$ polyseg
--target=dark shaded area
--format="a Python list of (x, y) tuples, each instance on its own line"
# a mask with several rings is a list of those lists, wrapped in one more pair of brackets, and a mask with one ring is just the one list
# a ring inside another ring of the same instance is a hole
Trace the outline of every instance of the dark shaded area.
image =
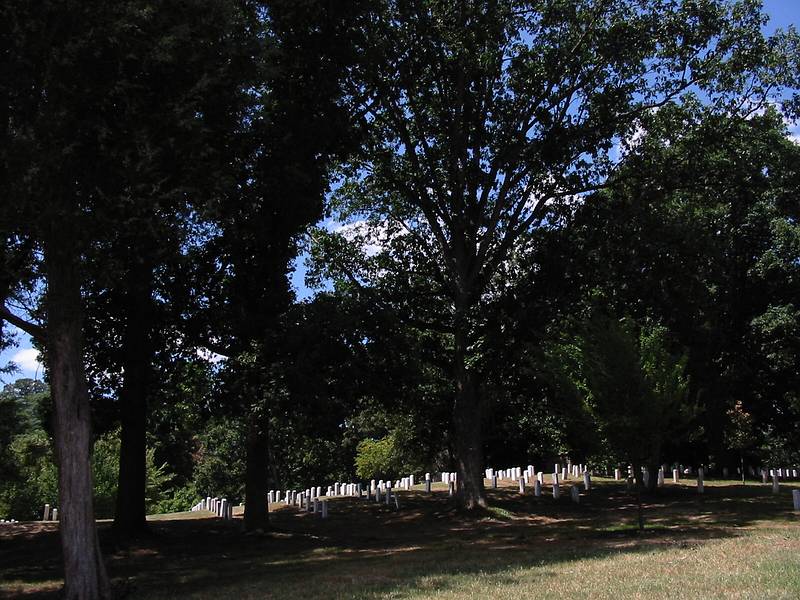
[[(511, 487), (488, 491), (492, 507), (479, 519), (463, 513), (441, 489), (428, 498), (423, 492), (400, 493), (401, 510), (365, 501), (342, 499), (332, 501), (329, 521), (321, 521), (315, 515), (273, 505), (272, 529), (264, 535), (242, 535), (240, 518), (229, 524), (212, 517), (149, 521), (154, 535), (123, 551), (114, 551), (110, 522), (100, 523), (101, 539), (114, 585), (120, 594), (143, 599), (154, 593), (181, 596), (197, 591), (225, 596), (226, 588), (246, 579), (251, 586), (263, 581), (265, 598), (276, 581), (308, 577), (312, 568), (315, 576), (348, 579), (353, 568), (363, 573), (373, 563), (385, 570), (386, 562), (408, 557), (415, 559), (412, 577), (457, 573), (492, 573), (508, 569), (596, 557), (623, 552), (645, 552), (677, 546), (694, 546), (709, 540), (739, 536), (738, 530), (757, 521), (791, 519), (791, 488), (786, 486), (776, 498), (766, 486), (709, 485), (701, 497), (692, 486), (669, 486), (645, 498), (646, 531), (636, 533), (636, 500), (619, 484), (600, 482), (575, 505), (569, 498), (568, 482), (555, 502), (547, 485), (541, 497), (521, 496)], [(0, 558), (2, 581), (16, 580), (31, 584), (46, 582), (62, 574), (56, 524), (26, 523), (0, 529)], [(377, 597), (409, 579), (392, 578), (386, 581), (370, 580), (358, 589), (364, 597)], [(25, 593), (7, 592), (0, 597), (57, 598), (58, 591)], [(443, 549), (452, 550), (446, 560), (442, 560)]]

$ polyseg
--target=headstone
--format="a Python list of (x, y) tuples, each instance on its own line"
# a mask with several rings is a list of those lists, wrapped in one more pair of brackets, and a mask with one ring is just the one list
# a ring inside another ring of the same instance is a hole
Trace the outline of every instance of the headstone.
[(57, 508), (53, 508), (52, 511), (52, 520), (54, 521), (58, 521), (58, 510)]
[(590, 475), (588, 472), (584, 471), (583, 475), (585, 492), (586, 491), (590, 491), (591, 487), (591, 480)]
[(395, 505), (396, 510), (399, 510), (400, 506), (399, 505), (399, 499), (397, 495), (395, 494), (393, 497)]
[(430, 479), (426, 479), (425, 482), (425, 492), (427, 493), (431, 493), (431, 481)]
[(659, 468), (657, 482), (657, 486), (659, 487), (663, 487), (664, 485), (664, 475), (665, 471), (663, 466)]
[(492, 487), (493, 489), (497, 489), (498, 485), (497, 475), (495, 475), (491, 478), (492, 480)]
[(768, 483), (768, 474), (766, 470), (767, 469), (762, 469), (762, 481), (764, 484)]
[(704, 468), (700, 467), (697, 472), (697, 490), (699, 494), (704, 494)]
[(42, 520), (45, 521), (49, 521), (51, 516), (51, 508), (49, 504), (45, 504), (44, 507)]
[(679, 481), (679, 469), (675, 468), (677, 469), (673, 469), (673, 483), (678, 483)]
[(559, 484), (557, 478), (555, 478), (553, 483), (552, 490), (552, 494), (554, 499), (556, 500), (559, 498), (560, 494)]
[(448, 487), (449, 495), (450, 497), (454, 496), (455, 490), (455, 485), (453, 481), (449, 481), (448, 483)]
[(409, 485), (410, 487), (414, 487), (415, 483), (415, 478), (413, 474), (409, 476)]
[(537, 498), (541, 496), (542, 484), (540, 480), (536, 479), (534, 483), (534, 494)]
[(316, 496), (318, 499), (321, 495), (321, 493), (322, 489), (321, 486), (317, 486), (316, 489)]
[(524, 478), (520, 477), (519, 480), (519, 493), (524, 495), (525, 491), (525, 482)]
[(650, 475), (648, 467), (642, 470), (643, 482), (645, 488), (649, 488), (649, 479)]
[(382, 502), (381, 501), (381, 489), (379, 486), (375, 491), (375, 501), (378, 503)]
[(619, 481), (621, 478), (621, 471), (619, 468), (615, 468), (614, 477), (615, 481)]
[(793, 505), (794, 511), (799, 512), (800, 512), (800, 490), (796, 489), (792, 491), (793, 501)]
[(326, 519), (328, 518), (328, 501), (323, 499), (322, 504), (321, 518)]
[(430, 481), (431, 479), (430, 473), (426, 473), (425, 475), (425, 479), (426, 481)]
[(573, 502), (577, 504), (580, 500), (579, 490), (577, 486), (578, 485), (572, 485), (571, 490), (571, 498)]
[(779, 494), (780, 489), (779, 486), (779, 479), (777, 473), (773, 473), (772, 480), (772, 493), (775, 494)]
[(562, 480), (566, 480), (568, 476), (568, 471), (566, 468), (562, 468), (561, 477)]
[(318, 498), (314, 498), (313, 503), (313, 513), (315, 514), (319, 513), (320, 509), (320, 501)]
[(543, 471), (539, 471), (537, 475), (537, 479), (541, 486), (544, 482), (544, 473)]
[(386, 498), (386, 504), (389, 505), (392, 494), (392, 489), (391, 482), (387, 482), (387, 486), (385, 500)]

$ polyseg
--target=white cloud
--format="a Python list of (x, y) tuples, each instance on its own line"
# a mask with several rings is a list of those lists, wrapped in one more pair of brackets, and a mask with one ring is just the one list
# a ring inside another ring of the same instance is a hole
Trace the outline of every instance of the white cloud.
[(213, 352), (205, 348), (198, 348), (196, 352), (197, 356), (204, 360), (214, 364), (226, 359), (226, 357), (222, 355)]
[(11, 361), (15, 363), (24, 373), (29, 374), (35, 373), (42, 368), (39, 352), (33, 348), (28, 348), (17, 351), (11, 358)]
[(388, 224), (385, 220), (376, 225), (372, 224), (366, 220), (358, 220), (352, 222), (340, 224), (330, 230), (340, 235), (350, 242), (357, 242), (361, 244), (362, 251), (369, 257), (375, 256), (385, 248), (394, 236), (400, 236), (408, 234), (404, 229), (394, 229), (390, 232)]

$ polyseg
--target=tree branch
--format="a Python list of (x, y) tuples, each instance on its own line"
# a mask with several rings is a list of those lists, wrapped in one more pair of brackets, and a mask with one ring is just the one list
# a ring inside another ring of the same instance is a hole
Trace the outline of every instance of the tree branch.
[(7, 321), (25, 332), (38, 341), (43, 342), (46, 340), (46, 331), (44, 327), (30, 322), (14, 314), (3, 304), (0, 308), (0, 321)]

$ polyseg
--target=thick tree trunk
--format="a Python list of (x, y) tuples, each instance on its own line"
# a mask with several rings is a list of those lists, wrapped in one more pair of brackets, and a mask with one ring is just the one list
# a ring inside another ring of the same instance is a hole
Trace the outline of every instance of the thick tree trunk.
[(83, 310), (81, 294), (81, 282), (76, 257), (77, 252), (66, 235), (57, 234), (45, 245), (45, 261), (47, 276), (47, 355), (51, 390), (55, 407), (55, 440), (59, 474), (59, 496), (60, 528), (65, 578), (65, 600), (93, 600), (110, 598), (110, 587), (99, 544), (93, 509), (93, 489), (90, 459), (91, 438), (89, 397), (83, 363)]
[(244, 527), (246, 531), (253, 531), (264, 530), (269, 526), (268, 502), (268, 418), (265, 411), (255, 410), (249, 417), (246, 444), (245, 504)]
[(153, 351), (151, 339), (152, 318), (151, 269), (141, 261), (136, 261), (131, 267), (128, 276), (128, 287), (125, 303), (127, 321), (122, 342), (124, 382), (120, 394), (121, 437), (119, 474), (114, 525), (115, 536), (124, 541), (146, 532), (146, 453), (147, 399), (152, 379), (151, 374)]
[(453, 418), (458, 479), (457, 481), (460, 503), (468, 510), (487, 507), (483, 476), (484, 464), (482, 426), (483, 411), (477, 391), (476, 378), (474, 373), (467, 364), (467, 343), (466, 326), (458, 319), (454, 339), (454, 368), (455, 394)]

